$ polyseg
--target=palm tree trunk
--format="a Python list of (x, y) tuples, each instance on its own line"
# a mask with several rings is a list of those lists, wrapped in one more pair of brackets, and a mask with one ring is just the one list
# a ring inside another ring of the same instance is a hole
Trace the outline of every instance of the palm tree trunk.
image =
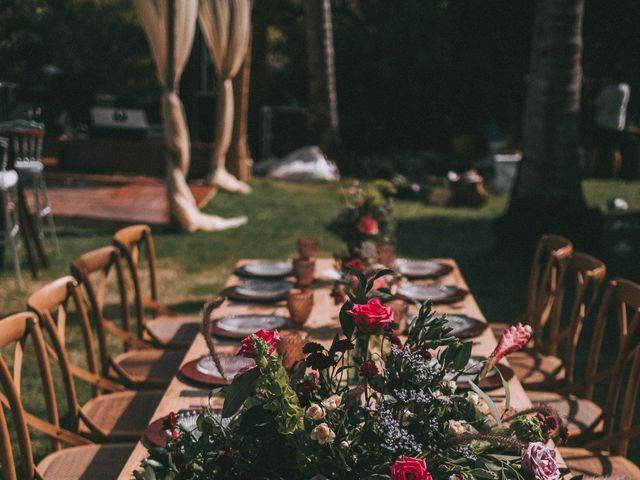
[(585, 216), (592, 216), (586, 206), (581, 184), (580, 139), (579, 131), (580, 97), (582, 74), (581, 60), (582, 48), (582, 26), (584, 0), (538, 0), (532, 43), (530, 69), (523, 127), (523, 155), (506, 214), (497, 223), (498, 242), (508, 247), (509, 243), (527, 247), (535, 242), (540, 234), (549, 231), (565, 234), (582, 244), (594, 244), (593, 238), (599, 234), (596, 230), (584, 231)]
[(308, 128), (313, 142), (318, 144), (328, 156), (336, 156), (340, 146), (339, 122), (338, 117), (333, 38), (333, 30), (330, 0), (305, 0), (305, 4), (308, 80)]

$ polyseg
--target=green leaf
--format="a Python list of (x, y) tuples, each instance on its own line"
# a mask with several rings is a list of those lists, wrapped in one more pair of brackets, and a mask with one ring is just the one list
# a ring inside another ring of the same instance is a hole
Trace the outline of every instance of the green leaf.
[(351, 338), (352, 335), (355, 329), (355, 323), (352, 316), (346, 311), (351, 309), (353, 305), (351, 302), (346, 302), (342, 307), (339, 314), (340, 323), (344, 334), (347, 338)]
[(225, 390), (225, 399), (223, 408), (221, 414), (223, 418), (227, 418), (235, 414), (246, 400), (253, 392), (257, 381), (260, 376), (260, 370), (256, 367), (236, 377), (231, 384)]
[(476, 385), (473, 381), (469, 380), (469, 385), (479, 396), (483, 398), (489, 409), (492, 415), (495, 419), (499, 428), (502, 426), (502, 422), (496, 406), (492, 399)]
[(469, 360), (471, 356), (472, 344), (471, 342), (465, 342), (462, 346), (458, 352), (453, 362), (453, 368), (457, 370), (462, 370), (466, 367)]
[(500, 369), (497, 365), (495, 368), (499, 375), (500, 376), (504, 391), (505, 391), (505, 404), (504, 408), (505, 412), (510, 409), (510, 389), (508, 383), (505, 379)]

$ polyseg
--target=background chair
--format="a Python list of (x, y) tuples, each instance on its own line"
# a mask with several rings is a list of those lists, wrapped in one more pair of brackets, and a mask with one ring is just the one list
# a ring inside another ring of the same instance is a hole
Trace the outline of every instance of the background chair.
[[(122, 383), (130, 388), (157, 388), (166, 386), (177, 372), (185, 351), (170, 351), (152, 348), (151, 344), (130, 333), (130, 305), (120, 253), (116, 247), (108, 246), (84, 254), (74, 260), (71, 266), (71, 273), (84, 288), (98, 336), (102, 375)], [(117, 298), (116, 314), (120, 319), (120, 327), (107, 316), (105, 298), (107, 289), (110, 284), (115, 284), (115, 291)], [(111, 336), (122, 341), (125, 352), (118, 355), (113, 353), (108, 341)]]
[[(573, 244), (567, 239), (558, 235), (544, 234), (540, 238), (537, 244), (532, 263), (528, 286), (526, 307), (524, 312), (513, 323), (520, 322), (531, 326), (534, 333), (532, 343), (533, 349), (537, 348), (536, 341), (551, 314), (553, 303), (559, 294), (563, 284), (563, 277), (568, 263), (573, 251)], [(497, 337), (509, 326), (505, 324), (496, 323), (490, 325)]]
[[(620, 413), (616, 407), (624, 380), (621, 374), (630, 357), (630, 352), (634, 351), (639, 342), (638, 336), (640, 321), (640, 286), (626, 279), (613, 279), (608, 285), (599, 307), (589, 348), (588, 361), (584, 375), (581, 380), (575, 381), (563, 391), (527, 391), (529, 396), (534, 404), (546, 404), (557, 410), (559, 414), (567, 419), (570, 436), (583, 442), (603, 434), (612, 434), (616, 416)], [(594, 400), (597, 387), (607, 395), (602, 409)], [(603, 349), (607, 350), (603, 359)]]
[(3, 240), (2, 251), (2, 262), (4, 263), (5, 246), (10, 250), (15, 271), (17, 287), (21, 290), (24, 288), (21, 272), (18, 245), (21, 232), (19, 222), (17, 209), (18, 193), (18, 175), (16, 171), (8, 169), (9, 138), (0, 137), (0, 148), (2, 149), (0, 171), (0, 200), (2, 211)]
[[(571, 257), (565, 274), (562, 288), (558, 289), (547, 324), (539, 332), (540, 337), (535, 340), (536, 349), (524, 349), (509, 356), (509, 363), (525, 388), (542, 388), (557, 385), (564, 382), (572, 382), (575, 369), (575, 355), (579, 337), (585, 320), (596, 303), (600, 287), (606, 275), (606, 267), (603, 262), (587, 254), (576, 252)], [(556, 356), (561, 346), (562, 357)], [(562, 325), (565, 315), (568, 321)]]
[[(37, 315), (30, 312), (22, 312), (0, 320), (0, 351), (8, 352), (12, 346), (14, 354), (11, 362), (7, 363), (3, 353), (0, 353), (0, 383), (2, 387), (0, 394), (0, 464), (2, 468), (2, 478), (6, 480), (28, 479), (93, 478), (111, 478), (113, 474), (124, 466), (133, 449), (133, 445), (94, 445), (89, 440), (61, 426), (59, 412), (47, 350)], [(47, 416), (46, 420), (27, 412), (24, 408), (20, 394), (24, 349), (30, 339), (33, 345), (42, 383), (42, 391), (45, 398)], [(52, 440), (52, 452), (36, 465), (33, 453), (29, 427), (47, 435)], [(11, 426), (14, 430), (21, 457), (22, 470), (18, 472), (13, 450), (9, 427), (5, 413), (5, 408), (11, 412)], [(71, 448), (62, 449), (62, 444), (70, 444)], [(9, 364), (13, 366), (12, 374)]]
[[(115, 233), (113, 239), (114, 244), (120, 251), (128, 267), (138, 311), (138, 317), (141, 321), (138, 326), (139, 339), (147, 335), (156, 344), (165, 348), (175, 348), (184, 349), (189, 347), (196, 335), (200, 330), (200, 322), (198, 318), (182, 318), (161, 303), (159, 299), (156, 264), (155, 248), (150, 227), (146, 225), (134, 225), (120, 230)], [(147, 281), (148, 289), (143, 288), (145, 283), (142, 273), (142, 256), (146, 256)], [(146, 315), (146, 311), (150, 311), (150, 319)]]
[(568, 467), (577, 475), (586, 475), (596, 477), (604, 477), (636, 479), (640, 478), (640, 468), (632, 462), (626, 458), (631, 440), (640, 436), (640, 425), (634, 424), (638, 394), (640, 383), (640, 346), (636, 346), (631, 355), (632, 360), (629, 368), (625, 390), (619, 412), (619, 422), (614, 426), (612, 421), (607, 434), (602, 438), (589, 444), (584, 448), (560, 448), (560, 452)]
[[(73, 277), (67, 276), (54, 281), (46, 285), (29, 297), (28, 307), (35, 312), (48, 333), (49, 352), (59, 364), (71, 410), (77, 420), (72, 431), (101, 442), (108, 441), (136, 441), (142, 436), (150, 418), (163, 396), (162, 391), (137, 391), (125, 390), (123, 386), (100, 375), (94, 347), (94, 342), (90, 323), (79, 286)], [(67, 322), (71, 305), (74, 306), (83, 337), (88, 368), (83, 368), (69, 360), (64, 344), (66, 336)], [(83, 405), (79, 401), (74, 384), (74, 377), (92, 386), (93, 398)]]

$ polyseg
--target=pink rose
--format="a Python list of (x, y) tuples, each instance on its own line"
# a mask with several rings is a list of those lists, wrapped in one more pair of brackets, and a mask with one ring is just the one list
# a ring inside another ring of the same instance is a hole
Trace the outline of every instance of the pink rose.
[(414, 458), (415, 457), (400, 456), (391, 467), (391, 476), (392, 480), (434, 480), (427, 468), (426, 462), (422, 459)]
[(544, 444), (540, 442), (530, 442), (522, 455), (522, 467), (535, 475), (536, 480), (559, 480), (560, 474), (556, 461), (556, 453), (554, 449), (549, 448)]
[(362, 234), (368, 236), (376, 236), (379, 232), (379, 227), (378, 223), (376, 219), (370, 216), (363, 216), (359, 221), (357, 227), (358, 231)]
[(269, 331), (262, 329), (246, 337), (241, 342), (241, 348), (239, 354), (249, 358), (254, 358), (257, 354), (254, 342), (254, 336), (262, 340), (268, 345), (268, 353), (270, 354), (274, 352), (280, 339), (279, 333), (277, 330)]
[(529, 341), (532, 335), (532, 328), (528, 325), (523, 326), (520, 322), (516, 325), (513, 325), (503, 332), (497, 346), (491, 356), (496, 364), (498, 362), (504, 357), (523, 348)]
[(385, 326), (393, 323), (393, 313), (391, 308), (383, 306), (379, 298), (374, 297), (369, 299), (367, 304), (353, 304), (352, 308), (347, 311), (353, 318), (360, 332), (367, 334), (373, 333), (380, 330), (383, 330)]

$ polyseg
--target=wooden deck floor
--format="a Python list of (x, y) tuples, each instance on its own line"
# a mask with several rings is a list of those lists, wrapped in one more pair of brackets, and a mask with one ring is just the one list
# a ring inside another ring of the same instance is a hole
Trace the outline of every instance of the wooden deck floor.
[[(139, 223), (149, 224), (155, 228), (165, 228), (170, 226), (169, 211), (164, 180), (156, 178), (77, 174), (57, 172), (49, 172), (45, 175), (50, 202), (56, 222), (110, 228)], [(216, 194), (215, 187), (191, 183), (190, 188), (199, 206), (203, 206)]]

